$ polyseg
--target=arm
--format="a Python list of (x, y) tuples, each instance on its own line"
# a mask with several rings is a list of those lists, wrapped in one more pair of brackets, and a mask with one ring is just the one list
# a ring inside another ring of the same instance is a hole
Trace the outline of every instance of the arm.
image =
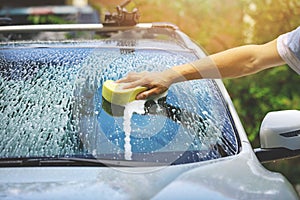
[(283, 64), (284, 62), (277, 52), (277, 40), (261, 45), (247, 45), (234, 48), (218, 53), (209, 56), (191, 63), (175, 66), (167, 70), (160, 72), (152, 72), (130, 73), (125, 77), (117, 81), (118, 82), (126, 83), (125, 88), (129, 88), (139, 86), (139, 85), (148, 87), (149, 89), (141, 93), (137, 97), (137, 99), (144, 99), (152, 95), (161, 93), (167, 90), (171, 84), (183, 81), (190, 80), (208, 78), (232, 78), (239, 77), (255, 73), (262, 70)]
[(250, 45), (242, 46), (234, 48), (218, 53), (211, 55), (206, 58), (195, 61), (195, 62), (173, 67), (172, 70), (176, 71), (180, 75), (184, 76), (188, 80), (206, 78), (234, 78), (244, 76), (258, 72), (262, 70), (284, 64), (284, 62), (277, 52), (277, 39), (262, 45)]

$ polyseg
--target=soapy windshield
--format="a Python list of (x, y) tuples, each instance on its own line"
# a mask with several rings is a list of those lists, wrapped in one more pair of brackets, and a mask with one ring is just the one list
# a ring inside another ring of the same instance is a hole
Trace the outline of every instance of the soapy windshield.
[(107, 80), (116, 80), (124, 76), (131, 71), (158, 71), (196, 59), (193, 52), (178, 49), (170, 50), (139, 48), (133, 49), (127, 48), (123, 49), (106, 47), (102, 48), (60, 44), (45, 48), (38, 48), (25, 46), (1, 47), (0, 55), (0, 158), (33, 157), (77, 157), (91, 157), (99, 159), (105, 159), (178, 164), (201, 161), (236, 154), (238, 146), (230, 116), (218, 88), (213, 80), (201, 80), (184, 82), (172, 85), (166, 94), (154, 100), (135, 101), (123, 107), (117, 107), (102, 99), (102, 83)]

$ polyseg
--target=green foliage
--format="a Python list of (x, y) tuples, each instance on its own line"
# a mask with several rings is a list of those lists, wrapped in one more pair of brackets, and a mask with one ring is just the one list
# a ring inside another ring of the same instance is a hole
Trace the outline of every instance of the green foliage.
[(242, 21), (243, 19), (242, 15), (243, 8), (245, 3), (239, 0), (176, 0), (171, 3), (168, 3), (164, 0), (140, 0), (136, 2), (136, 6), (140, 9), (141, 17), (141, 22), (166, 21), (176, 24), (181, 30), (189, 35), (195, 41), (205, 47), (208, 52), (212, 53), (242, 44), (243, 42), (243, 25)]
[[(259, 147), (259, 139), (258, 135), (261, 121), (266, 114), (270, 111), (289, 109), (300, 109), (300, 94), (299, 92), (300, 78), (296, 73), (287, 66), (283, 66), (267, 70), (254, 75), (237, 79), (225, 80), (225, 84), (233, 100), (235, 106), (253, 147)], [(252, 43), (264, 43), (274, 39), (281, 34), (289, 31), (300, 25), (299, 17), (300, 11), (300, 0), (244, 0), (245, 5), (244, 10), (255, 22), (252, 34), (253, 34)], [(278, 171), (284, 174), (294, 185), (300, 183), (299, 167), (300, 161), (299, 157), (295, 159), (282, 160), (263, 165), (273, 171)]]
[[(248, 3), (246, 3), (245, 12), (252, 17), (255, 21), (254, 35), (253, 42), (258, 43), (262, 43), (270, 40), (281, 34), (291, 30), (299, 25), (300, 5), (300, 0), (243, 0)], [(255, 9), (253, 9), (253, 5), (255, 5)]]
[(300, 97), (299, 90), (294, 87), (300, 84), (300, 79), (298, 75), (287, 66), (282, 66), (267, 70), (254, 75), (237, 79), (225, 80), (224, 82), (233, 100), (235, 106), (248, 135), (249, 139), (255, 147), (259, 147), (258, 139), (258, 135), (261, 121), (268, 112), (276, 110), (299, 109), (300, 103)]
[[(300, 82), (299, 76), (288, 67), (278, 67), (250, 76), (233, 80), (226, 80), (225, 83), (227, 87), (247, 132), (250, 140), (256, 147), (258, 138), (257, 138), (261, 121), (266, 113), (273, 110), (292, 109), (299, 109), (300, 105), (299, 91), (298, 86)], [(284, 0), (280, 1), (274, 0), (244, 0), (244, 9), (246, 13), (251, 16), (255, 23), (253, 27), (253, 39), (252, 43), (262, 43), (272, 40), (277, 37), (282, 33), (292, 30), (299, 21), (297, 15), (293, 15), (296, 13), (300, 13), (300, 2), (296, 0)]]
[(31, 15), (27, 17), (27, 19), (28, 21), (33, 23), (34, 24), (68, 24), (73, 23), (73, 22), (69, 20), (65, 20), (63, 17), (52, 15)]

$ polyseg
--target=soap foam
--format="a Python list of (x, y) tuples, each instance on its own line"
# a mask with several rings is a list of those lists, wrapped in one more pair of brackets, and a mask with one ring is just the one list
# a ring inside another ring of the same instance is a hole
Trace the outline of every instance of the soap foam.
[(123, 128), (125, 133), (125, 137), (124, 142), (125, 140), (124, 147), (124, 152), (125, 160), (132, 160), (132, 153), (130, 141), (131, 127), (131, 120), (133, 113), (142, 114), (144, 114), (145, 113), (144, 108), (145, 100), (135, 100), (137, 101), (133, 101), (125, 105), (124, 113), (123, 120), (124, 118), (123, 124)]

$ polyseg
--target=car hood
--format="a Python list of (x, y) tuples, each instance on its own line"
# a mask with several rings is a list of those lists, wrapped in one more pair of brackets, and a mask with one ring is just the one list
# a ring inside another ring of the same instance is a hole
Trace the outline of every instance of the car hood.
[(296, 199), (298, 198), (292, 186), (282, 175), (268, 171), (260, 165), (256, 158), (246, 159), (242, 152), (239, 155), (221, 159), (216, 161), (212, 161), (183, 165), (145, 168), (81, 167), (46, 167), (0, 168), (0, 195), (1, 199), (81, 199), (172, 199), (205, 199), (209, 198), (218, 199)]

